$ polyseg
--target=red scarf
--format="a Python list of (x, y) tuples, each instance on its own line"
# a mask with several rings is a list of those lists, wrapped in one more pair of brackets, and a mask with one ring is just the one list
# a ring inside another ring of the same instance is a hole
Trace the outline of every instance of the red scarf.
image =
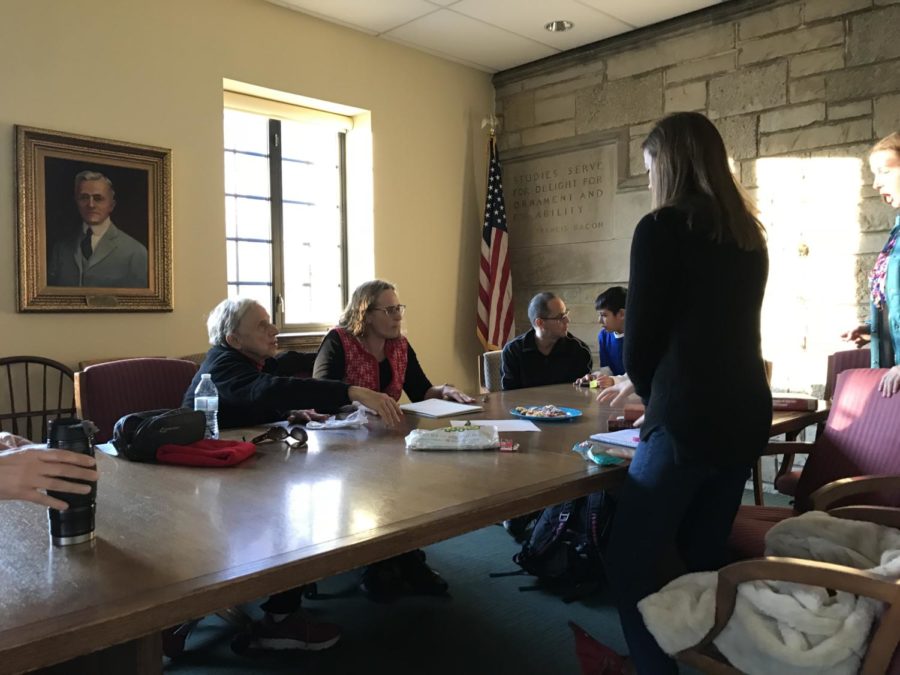
[(408, 358), (408, 343), (405, 337), (386, 340), (384, 345), (385, 355), (390, 365), (392, 373), (392, 379), (386, 390), (381, 388), (379, 372), (379, 363), (374, 356), (367, 351), (361, 341), (343, 328), (339, 327), (335, 329), (341, 340), (345, 356), (345, 371), (343, 381), (350, 385), (366, 387), (375, 391), (382, 391), (398, 401), (402, 393)]

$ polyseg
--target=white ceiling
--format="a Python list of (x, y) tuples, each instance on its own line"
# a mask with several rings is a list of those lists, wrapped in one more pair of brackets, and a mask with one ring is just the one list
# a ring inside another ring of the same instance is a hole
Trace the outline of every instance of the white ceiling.
[[(503, 70), (726, 1), (722, 0), (267, 0), (273, 3), (489, 72)], [(544, 24), (556, 20), (569, 20), (575, 25), (572, 30), (560, 33), (545, 31)]]

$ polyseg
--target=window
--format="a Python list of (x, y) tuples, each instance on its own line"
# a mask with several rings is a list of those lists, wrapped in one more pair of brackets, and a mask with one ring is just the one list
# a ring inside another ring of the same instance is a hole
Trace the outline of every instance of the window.
[[(228, 297), (252, 297), (265, 307), (282, 332), (313, 332), (332, 326), (347, 298), (347, 233), (345, 200), (345, 134), (351, 123), (348, 117), (270, 102), (277, 111), (297, 112), (294, 118), (229, 107), (227, 98), (224, 118), (225, 195)], [(234, 94), (231, 100), (250, 99)]]

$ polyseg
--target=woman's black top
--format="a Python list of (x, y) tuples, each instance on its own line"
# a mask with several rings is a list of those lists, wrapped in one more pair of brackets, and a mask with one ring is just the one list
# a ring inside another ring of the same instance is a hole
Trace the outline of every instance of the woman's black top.
[(624, 350), (625, 368), (647, 408), (640, 438), (645, 439), (658, 427), (665, 427), (673, 440), (678, 462), (699, 462), (722, 466), (749, 464), (758, 457), (768, 441), (772, 414), (771, 396), (761, 354), (760, 315), (768, 271), (767, 251), (743, 251), (733, 242), (716, 243), (709, 237), (715, 217), (713, 207), (701, 201), (689, 208), (666, 207), (645, 216), (638, 224), (632, 241)]

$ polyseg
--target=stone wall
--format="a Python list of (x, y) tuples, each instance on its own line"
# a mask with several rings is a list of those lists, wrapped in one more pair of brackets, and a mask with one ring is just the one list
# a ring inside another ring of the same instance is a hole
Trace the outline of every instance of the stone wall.
[[(865, 314), (866, 275), (894, 217), (873, 192), (866, 160), (870, 143), (900, 126), (900, 0), (734, 0), (726, 4), (495, 75), (497, 110), (503, 117), (500, 145), (508, 212), (518, 329), (528, 325), (523, 308), (534, 291), (548, 288), (561, 293), (572, 310), (572, 330), (596, 348), (593, 297), (608, 284), (627, 283), (630, 237), (638, 218), (650, 208), (640, 144), (656, 118), (680, 110), (701, 111), (713, 119), (726, 141), (736, 174), (758, 204), (769, 233), (771, 270), (764, 315), (764, 352), (775, 363), (774, 386), (783, 389), (807, 390), (824, 382), (825, 355), (842, 347), (837, 335)], [(599, 189), (588, 193), (586, 179)]]

